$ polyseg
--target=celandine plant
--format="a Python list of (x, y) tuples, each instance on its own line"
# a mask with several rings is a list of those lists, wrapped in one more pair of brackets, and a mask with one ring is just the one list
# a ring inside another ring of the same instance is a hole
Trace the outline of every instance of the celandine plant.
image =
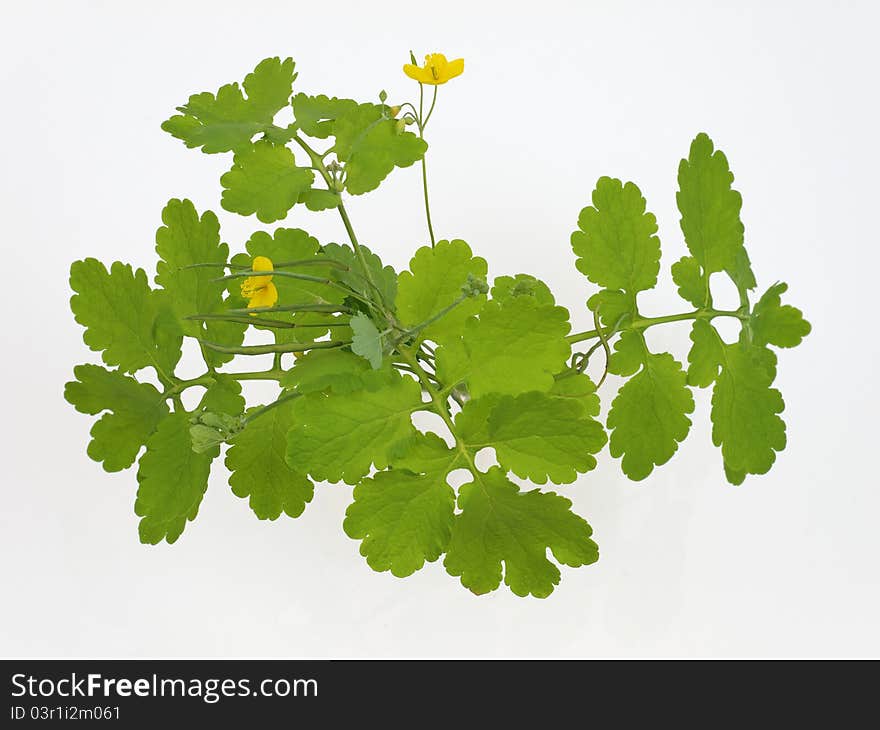
[[(591, 330), (571, 334), (568, 311), (556, 304), (548, 285), (525, 273), (487, 281), (488, 266), (463, 240), (435, 240), (428, 202), (424, 136), (440, 86), (463, 72), (463, 62), (436, 53), (403, 68), (419, 85), (419, 103), (390, 106), (383, 91), (377, 104), (293, 92), (294, 60), (265, 59), (244, 81), (194, 95), (161, 127), (187, 145), (209, 154), (233, 152), (232, 168), (221, 177), (223, 209), (269, 223), (284, 219), (298, 205), (340, 216), (348, 243), (321, 243), (301, 228), (254, 232), (241, 253), (231, 256), (213, 212), (198, 213), (189, 200), (169, 200), (156, 236), (158, 262), (153, 284), (143, 270), (88, 258), (71, 265), (72, 309), (88, 344), (110, 368), (81, 364), (65, 390), (65, 398), (84, 414), (103, 414), (92, 428), (88, 454), (108, 471), (127, 469), (138, 459), (136, 510), (142, 543), (175, 542), (198, 512), (213, 461), (225, 445), (230, 487), (262, 519), (299, 516), (313, 497), (314, 481), (355, 485), (343, 526), (373, 569), (404, 577), (443, 555), (446, 570), (476, 594), (493, 591), (503, 580), (516, 595), (548, 596), (561, 578), (557, 563), (577, 568), (599, 558), (589, 523), (571, 511), (571, 501), (551, 491), (521, 488), (512, 478), (565, 485), (594, 468), (607, 441), (627, 477), (640, 481), (671, 458), (691, 427), (692, 388), (712, 387), (712, 436), (731, 484), (768, 471), (787, 441), (772, 347), (795, 347), (811, 329), (799, 310), (780, 302), (787, 285), (774, 283), (753, 303), (756, 282), (744, 246), (739, 197), (725, 156), (704, 133), (697, 136), (679, 167), (677, 199), (688, 255), (671, 267), (685, 311), (650, 318), (639, 311), (637, 295), (656, 286), (661, 252), (656, 223), (635, 183), (601, 177), (571, 236), (576, 268), (600, 289), (590, 296)], [(343, 198), (373, 191), (393, 170), (420, 162), (430, 245), (417, 249), (407, 270), (398, 274), (358, 240)], [(678, 321), (692, 322), (686, 368), (671, 353), (651, 351), (644, 336), (648, 327)], [(625, 378), (602, 425), (597, 385), (584, 371), (596, 355), (605, 371)], [(184, 380), (175, 374), (184, 336), (198, 341), (207, 369), (197, 377)], [(247, 379), (277, 381), (281, 392), (273, 403), (247, 408), (239, 384)], [(739, 308), (724, 311), (713, 306), (712, 275), (729, 276), (739, 293)], [(267, 370), (228, 371), (230, 361), (267, 353), (275, 357)], [(446, 426), (443, 434), (417, 429), (411, 417), (422, 410), (436, 414)], [(731, 317), (741, 327), (736, 342), (724, 342), (713, 323)], [(243, 344), (249, 327), (274, 333), (274, 344)], [(200, 385), (205, 393), (192, 412), (183, 407), (182, 392)], [(470, 474), (456, 494), (447, 477), (461, 468)], [(133, 377), (147, 367), (155, 370), (161, 389)], [(277, 113), (291, 105), (295, 122), (285, 127), (274, 124)], [(481, 470), (474, 456), (489, 447), (496, 465)]]

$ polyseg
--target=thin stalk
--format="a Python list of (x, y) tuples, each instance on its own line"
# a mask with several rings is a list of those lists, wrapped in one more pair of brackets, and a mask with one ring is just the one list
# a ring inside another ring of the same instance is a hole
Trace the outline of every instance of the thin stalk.
[[(381, 303), (382, 314), (387, 315), (387, 304), (381, 291), (374, 281), (363, 252), (358, 241), (349, 217), (344, 205), (341, 200), (337, 207), (344, 226), (354, 249), (366, 281), (378, 295)], [(297, 135), (292, 138), (307, 154), (311, 161), (322, 177), (329, 190), (334, 190), (333, 181), (324, 164), (322, 157)]]
[[(701, 319), (711, 319), (717, 317), (733, 317), (743, 320), (747, 320), (749, 315), (740, 311), (732, 311), (709, 309), (702, 309), (691, 312), (655, 317), (637, 317), (619, 331), (632, 330), (644, 330), (655, 325), (674, 322)], [(565, 338), (572, 344), (600, 337), (599, 329), (606, 337), (616, 331), (612, 325), (607, 328), (599, 328), (569, 335)]]
[(351, 309), (342, 305), (328, 304), (297, 304), (293, 305), (284, 305), (268, 307), (238, 308), (227, 310), (227, 314), (257, 314), (279, 312), (317, 312), (333, 314), (334, 313), (340, 313), (351, 314)]
[(264, 276), (275, 276), (283, 278), (290, 278), (298, 280), (321, 284), (341, 291), (347, 295), (357, 299), (366, 304), (370, 304), (369, 300), (366, 299), (356, 291), (345, 285), (325, 277), (318, 277), (310, 275), (280, 270), (274, 270), (271, 272), (259, 272), (251, 270), (232, 273), (225, 276), (214, 279), (213, 281), (219, 282), (236, 279)]
[(322, 328), (329, 328), (347, 326), (347, 324), (340, 322), (316, 323), (300, 323), (270, 319), (255, 316), (245, 315), (228, 315), (224, 313), (211, 313), (213, 314), (191, 315), (184, 318), (188, 320), (201, 321), (221, 321), (268, 327), (268, 328), (279, 329)]
[(301, 396), (301, 393), (291, 392), (281, 396), (275, 401), (269, 404), (263, 406), (248, 414), (244, 420), (245, 424), (249, 424), (249, 423), (270, 411), (274, 408), (284, 403)]
[(424, 329), (447, 314), (461, 303), (468, 298), (469, 294), (461, 294), (456, 300), (421, 323), (405, 331), (405, 336), (412, 336), (416, 335)]
[(423, 388), (431, 398), (432, 410), (441, 417), (454, 439), (458, 449), (475, 479), (479, 479), (479, 472), (472, 456), (458, 435), (449, 411), (448, 405), (441, 395), (440, 391), (435, 388), (428, 374), (423, 370), (418, 361), (405, 347), (397, 350), (413, 369)]
[(332, 349), (350, 345), (351, 341), (321, 341), (305, 343), (288, 343), (245, 346), (226, 346), (200, 340), (208, 348), (217, 352), (228, 354), (255, 355), (277, 353), (304, 352), (315, 349)]

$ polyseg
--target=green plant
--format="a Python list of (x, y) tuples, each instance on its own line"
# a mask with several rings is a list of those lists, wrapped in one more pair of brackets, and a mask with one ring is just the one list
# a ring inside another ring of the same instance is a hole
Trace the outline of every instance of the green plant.
[[(740, 202), (726, 158), (705, 134), (698, 135), (678, 170), (680, 222), (690, 254), (671, 266), (678, 292), (690, 307), (680, 313), (648, 318), (637, 307), (638, 294), (656, 286), (661, 254), (656, 223), (635, 183), (601, 177), (570, 238), (578, 270), (599, 288), (587, 301), (593, 328), (571, 334), (568, 311), (556, 304), (548, 285), (527, 274), (487, 281), (487, 263), (462, 240), (435, 240), (429, 212), (424, 133), (437, 99), (437, 86), (463, 70), (463, 63), (432, 55), (423, 69), (409, 64), (406, 72), (419, 81), (419, 104), (358, 103), (352, 100), (293, 93), (294, 61), (268, 58), (239, 84), (192, 96), (162, 128), (205, 154), (233, 152), (232, 168), (222, 176), (222, 208), (272, 224), (300, 205), (340, 216), (349, 243), (321, 243), (298, 227), (256, 232), (232, 257), (212, 211), (199, 213), (187, 199), (168, 202), (156, 238), (159, 259), (153, 287), (144, 271), (119, 262), (77, 261), (71, 266), (72, 308), (86, 343), (110, 367), (79, 365), (64, 395), (80, 412), (101, 416), (92, 429), (88, 453), (108, 471), (127, 469), (138, 457), (136, 511), (143, 543), (174, 542), (197, 514), (213, 461), (225, 445), (230, 487), (262, 519), (299, 516), (313, 497), (313, 482), (344, 482), (356, 487), (343, 525), (373, 569), (404, 577), (445, 554), (445, 568), (475, 594), (495, 590), (503, 580), (516, 595), (548, 596), (561, 578), (556, 563), (577, 567), (598, 560), (590, 527), (558, 493), (518, 487), (509, 474), (539, 484), (567, 484), (594, 468), (606, 443), (628, 477), (640, 481), (671, 458), (691, 427), (692, 388), (712, 387), (712, 436), (731, 484), (768, 471), (786, 441), (782, 396), (773, 386), (777, 357), (769, 347), (795, 347), (811, 329), (798, 310), (780, 301), (787, 285), (775, 283), (751, 304), (756, 283), (743, 242)], [(393, 171), (420, 162), (431, 245), (417, 249), (407, 270), (398, 274), (358, 240), (343, 198), (372, 191)], [(672, 354), (651, 351), (643, 333), (652, 326), (679, 321), (693, 322), (686, 369)], [(625, 378), (602, 425), (598, 387), (584, 371), (592, 356), (602, 357), (606, 372)], [(175, 376), (184, 336), (198, 340), (207, 369), (196, 378)], [(281, 389), (276, 401), (247, 409), (239, 383), (255, 379), (276, 381)], [(713, 307), (711, 276), (728, 276), (740, 294), (737, 310)], [(231, 360), (273, 354), (270, 369), (233, 372), (225, 369)], [(445, 436), (415, 428), (411, 416), (418, 411), (431, 411), (445, 423)], [(737, 341), (725, 342), (712, 324), (716, 318), (732, 318), (741, 326)], [(272, 344), (243, 344), (249, 328), (275, 333)], [(197, 408), (187, 411), (180, 394), (198, 385), (205, 389)], [(474, 456), (484, 448), (493, 448), (497, 465), (481, 470)], [(133, 377), (146, 367), (156, 371), (161, 388)], [(447, 476), (460, 468), (470, 475), (456, 493)], [(290, 105), (295, 122), (276, 127), (277, 112)], [(434, 99), (425, 114), (426, 84)]]

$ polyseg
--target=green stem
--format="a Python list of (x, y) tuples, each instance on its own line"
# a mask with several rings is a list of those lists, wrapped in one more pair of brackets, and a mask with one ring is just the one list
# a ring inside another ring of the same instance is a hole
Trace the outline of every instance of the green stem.
[(249, 424), (255, 419), (265, 414), (274, 408), (284, 403), (301, 396), (301, 393), (289, 392), (271, 403), (261, 407), (248, 414), (244, 420), (245, 424)]
[(426, 127), (433, 112), (436, 103), (438, 91), (438, 86), (434, 84), (434, 89), (432, 101), (428, 113), (424, 119), (421, 123), (421, 127), (422, 133)]
[[(655, 325), (674, 322), (701, 319), (711, 319), (717, 317), (733, 317), (746, 321), (750, 315), (741, 311), (732, 311), (709, 309), (701, 309), (691, 312), (655, 317), (637, 317), (618, 331), (633, 330), (644, 330)], [(594, 329), (588, 331), (572, 334), (566, 337), (567, 341), (572, 344), (600, 337), (599, 329)], [(602, 333), (607, 337), (617, 331), (613, 325), (602, 329)]]
[(479, 472), (472, 456), (458, 435), (446, 402), (418, 361), (407, 348), (401, 347), (397, 349), (401, 356), (410, 366), (418, 378), (420, 383), (431, 399), (432, 409), (442, 419), (455, 441), (456, 446), (462, 455), (475, 479), (479, 478)]
[(200, 340), (206, 347), (214, 351), (227, 354), (255, 355), (277, 353), (304, 352), (315, 349), (331, 349), (350, 345), (351, 341), (320, 341), (304, 343), (290, 343), (242, 346), (226, 346)]
[(191, 379), (179, 380), (165, 390), (162, 395), (163, 398), (173, 398), (189, 388), (199, 386), (208, 387), (216, 382), (217, 378), (221, 377), (236, 381), (259, 380), (273, 380), (278, 381), (285, 374), (282, 369), (274, 368), (263, 371), (254, 371), (234, 373), (225, 373), (209, 372)]
[(431, 324), (440, 319), (456, 307), (466, 299), (469, 298), (469, 294), (461, 294), (456, 300), (421, 323), (411, 328), (403, 334), (408, 337), (416, 335)]
[[(301, 266), (327, 266), (348, 271), (349, 267), (342, 263), (331, 259), (322, 259), (314, 256), (313, 258), (279, 262), (273, 262), (273, 269), (278, 269)], [(237, 265), (229, 263), (219, 263), (207, 262), (205, 263), (197, 263), (184, 266), (180, 269), (212, 268), (226, 269), (244, 271), (251, 271), (250, 265)], [(254, 275), (266, 275), (266, 272), (254, 272)]]
[(596, 386), (598, 388), (602, 386), (609, 372), (609, 365), (611, 357), (611, 352), (608, 340), (600, 324), (598, 311), (594, 311), (593, 316), (597, 334), (605, 355), (605, 366), (601, 377)]
[(284, 305), (268, 307), (238, 308), (227, 310), (228, 314), (236, 315), (241, 314), (258, 314), (278, 312), (318, 312), (331, 314), (338, 313), (351, 314), (352, 310), (346, 306), (331, 304), (296, 304), (294, 305)]
[(198, 321), (221, 321), (260, 326), (276, 329), (322, 328), (348, 326), (347, 323), (338, 322), (316, 323), (301, 323), (271, 319), (248, 315), (229, 315), (222, 313), (212, 313), (210, 314), (200, 314), (188, 316), (184, 319)]
[(423, 188), (423, 195), (425, 208), (426, 220), (432, 248), (436, 246), (435, 234), (433, 228), (430, 208), (428, 187), (425, 155), (423, 154), (421, 161), (421, 165)]
[[(379, 297), (381, 313), (387, 315), (387, 302), (384, 301), (384, 297), (373, 278), (347, 212), (340, 198), (340, 202), (337, 207), (345, 228), (353, 247), (366, 280)], [(293, 139), (308, 155), (314, 167), (318, 170), (329, 190), (336, 191), (333, 180), (326, 168), (322, 157), (303, 140), (297, 135)]]
[[(426, 218), (432, 249), (437, 245), (433, 228), (430, 208), (425, 154), (423, 154), (421, 160), (422, 184)], [(434, 85), (434, 92), (432, 102), (427, 116), (423, 119), (422, 115), (423, 105), (423, 86), (420, 82), (420, 99), (418, 125), (420, 138), (424, 140), (424, 131), (436, 103), (438, 86)]]
[(387, 303), (381, 290), (377, 285), (367, 264), (363, 250), (358, 241), (350, 219), (343, 203), (341, 201), (337, 207), (343, 223), (359, 262), (364, 276), (366, 280), (379, 297), (382, 314), (389, 314), (385, 310)]
[(370, 304), (370, 302), (353, 289), (331, 279), (293, 272), (274, 270), (270, 273), (249, 270), (245, 271), (232, 273), (225, 276), (214, 279), (213, 281), (219, 282), (236, 279), (264, 276), (275, 276), (285, 278), (290, 278), (298, 280), (321, 284), (341, 291), (347, 295), (357, 299), (366, 304)]

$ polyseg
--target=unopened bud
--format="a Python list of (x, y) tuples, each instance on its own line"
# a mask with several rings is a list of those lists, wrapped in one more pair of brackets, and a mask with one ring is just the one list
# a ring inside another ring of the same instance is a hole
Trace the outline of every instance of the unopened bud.
[(397, 105), (389, 107), (389, 113), (392, 118), (397, 116), (401, 109), (401, 106)]
[(387, 99), (387, 94), (385, 90), (384, 89), (379, 92), (379, 98), (380, 102), (384, 103)]
[(469, 274), (465, 283), (462, 287), (462, 293), (468, 297), (476, 297), (488, 293), (489, 289), (488, 283), (483, 279), (479, 277), (475, 277), (473, 274)]

